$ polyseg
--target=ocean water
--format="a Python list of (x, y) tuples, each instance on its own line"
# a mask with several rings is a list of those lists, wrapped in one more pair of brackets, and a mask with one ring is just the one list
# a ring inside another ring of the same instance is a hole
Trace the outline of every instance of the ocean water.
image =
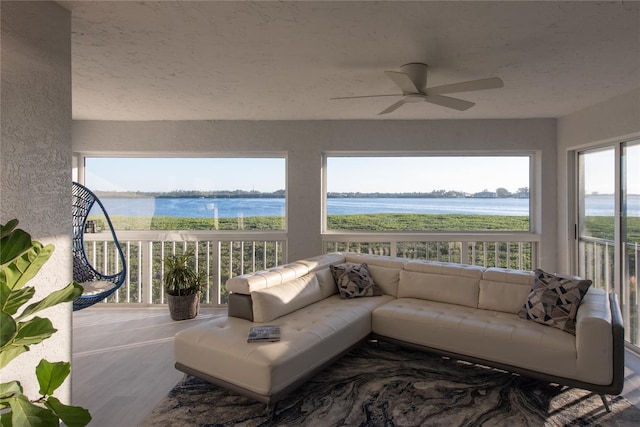
[[(159, 216), (204, 218), (208, 217), (213, 218), (263, 216), (285, 216), (285, 199), (255, 198), (224, 198), (218, 199), (202, 198), (100, 198), (109, 215), (137, 216), (144, 217)], [(529, 200), (510, 198), (385, 198), (329, 198), (327, 202), (328, 215), (335, 215), (381, 213), (456, 214), (515, 216), (527, 216), (529, 212)], [(613, 196), (599, 195), (586, 197), (586, 212), (588, 216), (612, 216), (614, 212)], [(629, 197), (628, 216), (640, 216), (640, 194)]]

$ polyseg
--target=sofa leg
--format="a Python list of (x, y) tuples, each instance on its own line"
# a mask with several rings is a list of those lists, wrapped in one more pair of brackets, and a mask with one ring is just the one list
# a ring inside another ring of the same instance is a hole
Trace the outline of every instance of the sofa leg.
[(268, 419), (272, 421), (275, 419), (277, 402), (273, 402), (271, 403), (267, 403), (266, 406), (266, 415)]
[(600, 396), (607, 412), (611, 412), (611, 408), (608, 400), (606, 394), (602, 393), (604, 394), (600, 394)]

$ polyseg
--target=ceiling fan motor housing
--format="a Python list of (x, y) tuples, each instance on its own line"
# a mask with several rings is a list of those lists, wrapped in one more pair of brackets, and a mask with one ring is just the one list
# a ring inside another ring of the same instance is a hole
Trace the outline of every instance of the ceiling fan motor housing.
[(428, 66), (423, 63), (409, 63), (400, 67), (401, 72), (405, 73), (410, 79), (414, 84), (419, 91), (424, 93), (426, 89), (427, 81), (427, 72)]

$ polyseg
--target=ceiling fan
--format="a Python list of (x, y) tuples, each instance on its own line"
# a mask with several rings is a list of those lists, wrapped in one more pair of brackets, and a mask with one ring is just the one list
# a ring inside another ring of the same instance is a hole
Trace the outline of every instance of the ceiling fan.
[(386, 75), (402, 90), (402, 94), (337, 97), (330, 99), (348, 99), (393, 96), (402, 96), (402, 98), (379, 113), (379, 115), (391, 113), (406, 103), (412, 103), (425, 101), (434, 104), (460, 111), (464, 111), (472, 107), (475, 103), (442, 95), (445, 94), (499, 88), (505, 86), (500, 78), (495, 77), (443, 85), (429, 88), (426, 87), (428, 65), (421, 63), (410, 63), (402, 66), (399, 71), (384, 71)]

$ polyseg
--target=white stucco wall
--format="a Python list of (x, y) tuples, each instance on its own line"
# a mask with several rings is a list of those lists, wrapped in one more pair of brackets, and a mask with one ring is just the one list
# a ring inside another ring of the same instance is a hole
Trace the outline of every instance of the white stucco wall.
[(449, 153), (456, 154), (511, 152), (521, 150), (540, 153), (542, 201), (541, 231), (543, 235), (541, 246), (541, 265), (553, 271), (556, 267), (556, 124), (555, 119), (536, 119), (532, 120), (457, 120), (411, 121), (208, 121), (138, 122), (73, 121), (73, 151), (88, 154), (159, 154), (182, 155), (275, 152), (286, 153), (288, 160), (288, 250), (289, 260), (316, 255), (322, 251), (321, 236), (322, 154), (326, 152), (365, 151), (388, 152), (392, 151)]
[(569, 115), (558, 120), (558, 204), (558, 243), (558, 266), (561, 271), (571, 271), (577, 273), (576, 268), (572, 262), (572, 251), (574, 243), (574, 223), (572, 211), (573, 199), (573, 170), (571, 166), (572, 158), (569, 154), (576, 149), (598, 146), (605, 143), (622, 141), (640, 137), (640, 88)]
[[(19, 226), (31, 234), (34, 240), (55, 245), (55, 252), (36, 277), (29, 284), (36, 288), (35, 302), (51, 292), (67, 285), (71, 280), (71, 219), (70, 215), (71, 161), (71, 76), (70, 13), (53, 2), (13, 2), (1, 1), (1, 81), (0, 94), (1, 106), (0, 175), (0, 222), (4, 223), (13, 218), (19, 218)], [(31, 399), (38, 397), (38, 385), (34, 369), (42, 357), (52, 361), (71, 361), (71, 303), (40, 312), (38, 316), (50, 318), (58, 332), (42, 343), (31, 347), (31, 351), (13, 360), (2, 372), (2, 382), (18, 379)], [(65, 402), (70, 402), (70, 382), (68, 379), (55, 395)]]

